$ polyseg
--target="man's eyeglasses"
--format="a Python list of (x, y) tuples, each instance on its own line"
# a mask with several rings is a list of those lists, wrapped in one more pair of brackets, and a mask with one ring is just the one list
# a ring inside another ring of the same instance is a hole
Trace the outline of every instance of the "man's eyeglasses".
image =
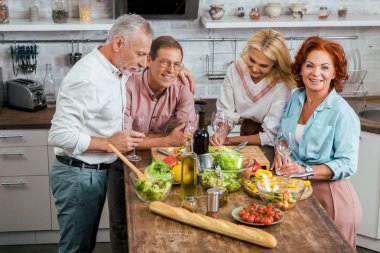
[(160, 62), (160, 66), (164, 68), (167, 68), (173, 64), (174, 69), (175, 71), (179, 71), (183, 69), (184, 68), (184, 64), (179, 62), (172, 63), (171, 61), (163, 60), (158, 61)]

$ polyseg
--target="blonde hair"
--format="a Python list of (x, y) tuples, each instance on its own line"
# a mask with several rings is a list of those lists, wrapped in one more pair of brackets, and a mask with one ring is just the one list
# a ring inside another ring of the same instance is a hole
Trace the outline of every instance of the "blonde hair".
[(266, 78), (268, 84), (274, 82), (282, 82), (286, 85), (291, 88), (296, 88), (296, 82), (291, 70), (291, 59), (289, 51), (285, 42), (285, 39), (282, 34), (274, 30), (270, 29), (264, 29), (252, 36), (249, 40), (246, 46), (241, 53), (241, 57), (244, 58), (249, 55), (250, 50), (255, 49), (261, 52), (268, 58), (274, 62), (273, 66)]

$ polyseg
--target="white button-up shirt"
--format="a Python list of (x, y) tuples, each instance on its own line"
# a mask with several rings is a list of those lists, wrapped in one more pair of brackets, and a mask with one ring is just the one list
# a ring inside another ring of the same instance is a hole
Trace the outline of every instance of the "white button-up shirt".
[(58, 95), (57, 100), (56, 111), (52, 120), (52, 124), (49, 134), (49, 144), (55, 147), (54, 151), (56, 155), (65, 155), (76, 158), (90, 164), (105, 163), (110, 163), (116, 160), (116, 155), (112, 153), (96, 152), (86, 152), (90, 144), (91, 136), (98, 137), (107, 138), (112, 136), (123, 129), (123, 120), (126, 104), (126, 95), (125, 84), (127, 80), (127, 76), (122, 76), (116, 67), (111, 64), (100, 52), (97, 47), (95, 49), (78, 62), (74, 66), (63, 80)]

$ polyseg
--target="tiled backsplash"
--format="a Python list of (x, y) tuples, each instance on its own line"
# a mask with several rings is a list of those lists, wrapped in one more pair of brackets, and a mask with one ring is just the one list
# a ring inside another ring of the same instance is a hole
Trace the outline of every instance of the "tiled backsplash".
[[(362, 58), (362, 68), (369, 70), (365, 80), (365, 88), (371, 94), (380, 94), (380, 71), (380, 27), (358, 27), (314, 28), (289, 28), (276, 29), (288, 37), (303, 37), (318, 34), (322, 36), (347, 36), (358, 35), (358, 40), (337, 40), (343, 45), (347, 52), (353, 48), (359, 48)], [(208, 38), (238, 38), (247, 39), (260, 29), (205, 29), (198, 19), (189, 21), (151, 20), (156, 36), (165, 35), (171, 35), (179, 39)], [(217, 98), (223, 80), (209, 80), (206, 75), (206, 57), (212, 53), (212, 43), (208, 41), (181, 40), (184, 51), (184, 62), (186, 67), (192, 71), (197, 83), (197, 97), (208, 98)], [(39, 43), (39, 49), (37, 73), (26, 76), (19, 75), (16, 77), (25, 77), (42, 81), (45, 73), (45, 64), (50, 63), (53, 67), (53, 75), (58, 85), (70, 68), (67, 56), (71, 51), (71, 43)], [(303, 1), (308, 9), (307, 14), (315, 14), (322, 5), (327, 6), (333, 11), (343, 4), (348, 8), (348, 18), (351, 13), (357, 13), (380, 14), (380, 0), (367, 0), (357, 1), (353, 0), (341, 1), (314, 0), (312, 1)], [(27, 39), (95, 39), (106, 38), (106, 31), (60, 32), (4, 32), (4, 38), (8, 40)], [(216, 42), (214, 51), (218, 53), (215, 58), (215, 67), (224, 70), (245, 45), (245, 41), (238, 41), (236, 45), (236, 52), (234, 42)], [(228, 1), (200, 0), (199, 15), (206, 15), (210, 4), (217, 3), (224, 3), (227, 15), (234, 15), (236, 8), (242, 6), (247, 11), (254, 7), (264, 8), (267, 3), (272, 1), (254, 1), (250, 0)], [(0, 64), (3, 68), (5, 80), (15, 78), (12, 68), (9, 45), (0, 43)], [(11, 21), (16, 18), (27, 18), (27, 10), (33, 1), (27, 0), (21, 0), (15, 1), (9, 0)], [(93, 18), (111, 17), (113, 12), (112, 8), (112, 0), (93, 0)], [(39, 0), (39, 6), (40, 18), (51, 18), (51, 0)], [(78, 17), (78, 0), (70, 0), (71, 17)], [(92, 43), (79, 44), (80, 52), (85, 54), (91, 51), (96, 44)], [(293, 55), (303, 41), (287, 41)], [(282, 10), (284, 14), (288, 13), (288, 7), (294, 0), (279, 1), (283, 6)], [(77, 50), (77, 44), (73, 49)]]

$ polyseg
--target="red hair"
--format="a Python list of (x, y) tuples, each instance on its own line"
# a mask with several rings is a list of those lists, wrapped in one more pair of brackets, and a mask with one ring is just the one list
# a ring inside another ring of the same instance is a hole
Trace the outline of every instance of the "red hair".
[(292, 64), (292, 72), (296, 78), (297, 87), (305, 87), (302, 79), (301, 72), (302, 65), (305, 63), (308, 56), (312, 51), (316, 50), (320, 50), (324, 51), (329, 54), (333, 63), (335, 70), (335, 78), (331, 80), (330, 87), (334, 87), (338, 93), (339, 92), (343, 91), (343, 87), (347, 78), (347, 63), (344, 51), (340, 44), (317, 36), (311, 36), (303, 42), (303, 43), (295, 58), (295, 60)]

